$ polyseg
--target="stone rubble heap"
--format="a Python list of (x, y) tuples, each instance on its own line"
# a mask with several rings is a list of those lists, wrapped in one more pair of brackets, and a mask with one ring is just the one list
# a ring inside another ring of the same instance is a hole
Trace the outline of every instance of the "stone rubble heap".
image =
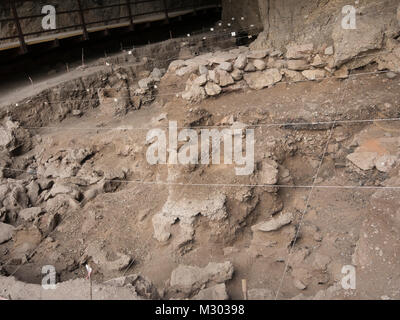
[(336, 46), (340, 52), (336, 51), (334, 46), (323, 46), (316, 49), (312, 43), (302, 44), (294, 44), (286, 46), (286, 53), (268, 48), (264, 49), (253, 49), (243, 46), (227, 51), (219, 51), (201, 55), (185, 60), (175, 60), (170, 64), (167, 73), (187, 78), (185, 90), (180, 96), (191, 103), (198, 103), (208, 97), (216, 96), (225, 91), (247, 88), (258, 90), (272, 86), (282, 81), (289, 82), (297, 82), (307, 80), (319, 80), (329, 77), (344, 79), (348, 77), (350, 71), (374, 62), (378, 65), (378, 70), (389, 70), (400, 73), (400, 41), (390, 38), (386, 42), (386, 51), (378, 52), (366, 59), (358, 59), (359, 54), (363, 52), (363, 46), (343, 56), (343, 48)]

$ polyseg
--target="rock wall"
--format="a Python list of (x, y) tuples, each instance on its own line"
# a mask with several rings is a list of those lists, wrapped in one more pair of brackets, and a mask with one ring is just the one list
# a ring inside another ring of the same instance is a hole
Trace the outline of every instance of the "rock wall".
[[(360, 0), (357, 4), (344, 0), (260, 0), (246, 1), (248, 5), (232, 3), (235, 1), (223, 0), (223, 18), (227, 21), (232, 16), (237, 19), (242, 16), (251, 17), (250, 22), (263, 24), (264, 32), (260, 41), (276, 48), (282, 49), (291, 43), (307, 43), (312, 42), (317, 46), (334, 44), (335, 41), (343, 40), (343, 31), (341, 27), (341, 22), (343, 18), (342, 9), (345, 5), (355, 5), (357, 12), (357, 30), (346, 30), (346, 37), (356, 38), (363, 37), (372, 37), (370, 33), (378, 33), (384, 37), (391, 38), (397, 37), (400, 33), (400, 4), (398, 0)], [(380, 37), (376, 41), (381, 41)]]

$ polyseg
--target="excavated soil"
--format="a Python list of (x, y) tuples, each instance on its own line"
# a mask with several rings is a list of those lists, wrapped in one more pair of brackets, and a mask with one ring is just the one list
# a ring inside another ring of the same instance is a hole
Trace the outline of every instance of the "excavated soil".
[[(384, 186), (398, 186), (399, 162), (385, 173), (377, 170), (360, 170), (346, 158), (358, 148), (383, 154), (393, 146), (392, 154), (399, 154), (400, 127), (396, 121), (376, 122), (369, 120), (384, 118), (397, 118), (400, 113), (400, 76), (390, 79), (384, 74), (365, 74), (369, 67), (353, 71), (348, 79), (330, 79), (289, 84), (284, 82), (262, 90), (240, 89), (207, 99), (198, 104), (190, 104), (174, 94), (184, 89), (186, 81), (169, 73), (163, 77), (154, 94), (155, 99), (122, 115), (111, 115), (101, 103), (92, 103), (89, 96), (77, 96), (71, 110), (82, 104), (78, 118), (67, 111), (56, 121), (52, 115), (44, 117), (38, 107), (36, 113), (8, 111), (29, 133), (32, 146), (24, 150), (25, 144), (13, 153), (9, 160), (2, 160), (3, 174), (2, 184), (18, 180), (68, 185), (74, 201), (53, 195), (38, 201), (39, 206), (57, 211), (57, 226), (48, 232), (40, 226), (47, 222), (21, 221), (19, 217), (2, 216), (3, 220), (17, 227), (13, 239), (0, 245), (0, 267), (3, 274), (28, 283), (42, 283), (41, 267), (45, 265), (55, 265), (59, 282), (86, 277), (85, 263), (89, 263), (94, 269), (93, 278), (98, 283), (127, 274), (140, 274), (151, 280), (163, 298), (187, 297), (169, 287), (171, 272), (181, 264), (204, 267), (210, 262), (232, 261), (234, 268), (233, 278), (225, 283), (230, 299), (242, 299), (242, 279), (247, 279), (248, 289), (266, 289), (284, 299), (312, 297), (342, 281), (342, 266), (356, 264), (359, 271), (358, 290), (338, 291), (337, 298), (400, 298), (398, 289), (399, 275), (390, 270), (399, 269), (398, 254), (399, 233), (395, 233), (382, 217), (388, 212), (396, 212), (398, 202), (385, 199), (390, 196), (396, 197), (396, 190), (375, 189)], [(146, 134), (152, 128), (168, 127), (168, 121), (178, 121), (178, 127), (214, 126), (222, 128), (231, 115), (236, 121), (255, 129), (255, 173), (249, 177), (235, 176), (233, 165), (202, 165), (194, 166), (150, 165), (146, 160)], [(224, 195), (225, 219), (214, 220), (204, 215), (195, 216), (188, 231), (185, 220), (177, 220), (170, 228), (170, 238), (163, 243), (154, 238), (154, 217), (160, 213), (168, 200), (176, 204), (172, 211), (179, 211), (179, 201), (217, 199), (220, 194)], [(292, 224), (270, 233), (257, 232), (254, 226), (280, 213), (292, 213)], [(276, 187), (256, 186), (259, 172), (271, 161), (279, 166)], [(105, 176), (110, 183), (99, 192), (92, 187)], [(77, 171), (73, 167), (73, 154), (82, 153)], [(52, 168), (53, 176), (44, 176), (51, 161), (59, 163)], [(389, 147), (383, 144), (383, 139), (395, 139)], [(101, 84), (97, 80), (92, 83), (94, 93)], [(110, 78), (113, 72), (101, 70), (101, 74)], [(113, 261), (121, 262), (121, 268), (111, 265)]]

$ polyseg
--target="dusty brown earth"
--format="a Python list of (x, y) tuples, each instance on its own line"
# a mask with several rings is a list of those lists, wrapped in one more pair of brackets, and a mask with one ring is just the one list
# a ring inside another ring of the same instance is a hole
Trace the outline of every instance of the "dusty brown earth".
[[(59, 282), (86, 277), (86, 263), (94, 268), (93, 278), (96, 283), (131, 274), (140, 274), (152, 282), (161, 298), (193, 298), (202, 288), (212, 288), (213, 279), (185, 291), (173, 282), (171, 273), (181, 265), (204, 267), (211, 262), (232, 262), (234, 275), (214, 282), (226, 284), (226, 292), (230, 299), (243, 299), (242, 279), (246, 279), (250, 297), (263, 299), (346, 298), (399, 299), (400, 270), (399, 259), (399, 173), (400, 127), (398, 121), (376, 121), (372, 120), (398, 118), (400, 113), (400, 77), (376, 72), (376, 64), (352, 71), (346, 79), (330, 78), (319, 81), (285, 82), (260, 90), (245, 88), (223, 89), (223, 94), (192, 104), (175, 95), (184, 90), (188, 75), (181, 78), (170, 72), (165, 74), (152, 92), (152, 98), (122, 114), (113, 114), (113, 95), (104, 94), (103, 100), (77, 96), (72, 108), (56, 121), (50, 117), (38, 122), (41, 112), (23, 113), (19, 119), (15, 111), (10, 111), (13, 120), (18, 120), (25, 135), (20, 146), (2, 159), (2, 186), (22, 183), (27, 192), (29, 200), (17, 193), (15, 210), (7, 209), (4, 201), (0, 220), (16, 227), (11, 238), (0, 245), (0, 272), (24, 282), (39, 284), (42, 279), (41, 268), (45, 265), (55, 265)], [(146, 160), (146, 133), (153, 128), (166, 128), (169, 121), (178, 121), (178, 127), (229, 127), (236, 122), (255, 130), (255, 172), (249, 176), (235, 176), (234, 165), (150, 165)], [(395, 161), (381, 170), (378, 163), (367, 169), (359, 169), (347, 156), (359, 154), (394, 157)], [(156, 219), (166, 210), (180, 217), (165, 227), (169, 235), (163, 242), (155, 239)], [(341, 287), (342, 267), (353, 264), (357, 271), (357, 290), (345, 290)], [(259, 224), (284, 215), (292, 216), (289, 222), (268, 232), (259, 231)], [(21, 218), (21, 210), (27, 207), (41, 207), (44, 211), (29, 221)], [(188, 220), (179, 212), (192, 202), (199, 206), (194, 216)], [(70, 114), (80, 102), (86, 105), (76, 117)], [(111, 79), (119, 70), (100, 74)], [(31, 192), (33, 183), (39, 184), (35, 197)], [(263, 175), (272, 173), (276, 181), (271, 182)], [(100, 83), (93, 79), (92, 88), (95, 93)], [(4, 283), (1, 292), (11, 292)], [(113, 87), (111, 81), (102, 87)]]

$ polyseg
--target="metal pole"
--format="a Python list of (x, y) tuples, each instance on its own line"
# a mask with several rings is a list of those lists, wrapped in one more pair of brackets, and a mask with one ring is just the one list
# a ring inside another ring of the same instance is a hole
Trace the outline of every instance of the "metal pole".
[(19, 19), (15, 5), (15, 0), (10, 0), (10, 4), (13, 14), (15, 23), (17, 28), (20, 45), (21, 49), (23, 53), (27, 53), (27, 47), (24, 38), (24, 34), (23, 34)]
[(89, 36), (87, 30), (86, 24), (85, 22), (83, 8), (82, 10), (81, 0), (77, 0), (79, 11), (83, 33), (84, 40), (88, 40), (89, 38)]

